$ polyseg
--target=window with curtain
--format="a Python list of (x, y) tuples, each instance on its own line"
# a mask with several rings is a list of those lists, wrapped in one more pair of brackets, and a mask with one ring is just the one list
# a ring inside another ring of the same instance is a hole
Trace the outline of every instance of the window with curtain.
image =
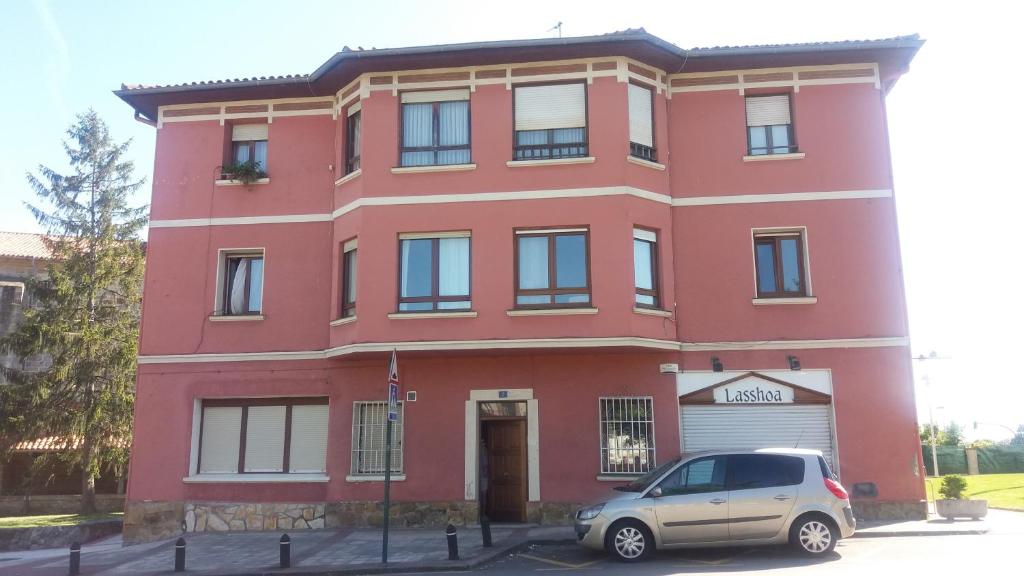
[(542, 230), (516, 230), (516, 308), (587, 306), (591, 304), (589, 269), (588, 231), (584, 228), (574, 229)]
[(354, 239), (346, 242), (342, 246), (341, 275), (341, 296), (340, 317), (344, 318), (356, 316), (357, 258), (357, 241)]
[(797, 151), (792, 124), (790, 95), (771, 95), (769, 96), (749, 96), (745, 98), (746, 113), (748, 136), (748, 155), (753, 155), (783, 154)]
[(315, 473), (324, 473), (326, 469), (328, 398), (261, 398), (245, 399), (206, 400), (202, 404), (198, 472), (203, 474)]
[(232, 126), (232, 162), (240, 164), (254, 164), (260, 171), (265, 172), (267, 167), (268, 124), (237, 124)]
[(629, 130), (630, 144), (630, 154), (635, 157), (654, 162), (658, 161), (654, 145), (653, 128), (653, 105), (654, 93), (652, 89), (648, 87), (630, 83), (628, 89)]
[(659, 304), (658, 281), (657, 235), (654, 231), (643, 229), (635, 228), (633, 236), (634, 269), (635, 287), (635, 305), (639, 307), (657, 308)]
[(435, 91), (407, 92), (402, 94), (401, 129), (401, 149), (400, 166), (417, 166), (467, 164), (471, 161), (470, 132), (469, 89)]
[(417, 312), (467, 310), (471, 308), (470, 289), (470, 238), (467, 232), (437, 237), (432, 237), (416, 234), (400, 237), (400, 261), (399, 312)]
[(804, 266), (804, 244), (801, 232), (782, 232), (778, 233), (762, 233), (754, 235), (757, 294), (758, 298), (791, 297), (799, 297), (808, 296), (806, 277)]
[(604, 397), (599, 399), (601, 473), (643, 474), (655, 467), (655, 437), (653, 407), (653, 399), (649, 397)]
[(229, 254), (225, 256), (224, 264), (225, 270), (222, 303), (222, 315), (237, 315), (258, 314), (262, 313), (263, 279), (263, 253)]
[[(355, 402), (353, 410), (352, 451), (351, 475), (380, 475), (385, 472), (386, 452), (387, 402)], [(404, 403), (398, 402), (398, 418), (392, 426), (391, 472), (401, 474), (403, 469), (403, 445)]]
[(514, 160), (550, 159), (588, 156), (587, 131), (586, 83), (563, 84), (532, 86), (518, 86), (514, 88)]
[(346, 128), (346, 152), (345, 173), (348, 174), (360, 169), (361, 163), (360, 159), (361, 155), (361, 102), (357, 102), (348, 108)]

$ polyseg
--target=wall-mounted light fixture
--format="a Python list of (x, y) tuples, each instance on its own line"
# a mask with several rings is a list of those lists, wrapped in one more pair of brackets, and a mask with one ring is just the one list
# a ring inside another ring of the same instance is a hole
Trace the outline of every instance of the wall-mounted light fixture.
[(712, 368), (714, 372), (722, 372), (724, 369), (723, 364), (717, 356), (711, 357), (711, 362)]
[(791, 370), (797, 371), (801, 370), (801, 365), (799, 360), (795, 355), (790, 355), (786, 357)]

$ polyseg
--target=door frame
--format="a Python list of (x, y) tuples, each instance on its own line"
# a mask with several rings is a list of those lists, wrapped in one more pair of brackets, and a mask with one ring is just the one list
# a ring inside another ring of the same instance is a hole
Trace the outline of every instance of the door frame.
[[(485, 425), (489, 428), (495, 424), (512, 423), (516, 425), (520, 454), (520, 459), (517, 472), (519, 479), (519, 491), (517, 498), (520, 515), (518, 520), (505, 520), (513, 522), (527, 522), (527, 463), (526, 452), (527, 420), (525, 416), (509, 417), (502, 416), (498, 417), (482, 417), (480, 419), (481, 432)], [(480, 498), (481, 514), (490, 509), (485, 498)], [(487, 496), (490, 497), (493, 493), (496, 482), (494, 478), (489, 478), (490, 488)], [(491, 466), (489, 472), (494, 472), (494, 459), (490, 458)], [(491, 519), (495, 518), (492, 509), (486, 515)], [(494, 444), (489, 441), (488, 450), (493, 450)]]
[(470, 390), (469, 399), (465, 403), (465, 433), (464, 500), (477, 502), (479, 494), (478, 486), (479, 446), (479, 402), (510, 401), (525, 401), (527, 406), (526, 426), (527, 430), (527, 502), (540, 502), (539, 435), (538, 400), (533, 398), (533, 389), (486, 389), (482, 390)]

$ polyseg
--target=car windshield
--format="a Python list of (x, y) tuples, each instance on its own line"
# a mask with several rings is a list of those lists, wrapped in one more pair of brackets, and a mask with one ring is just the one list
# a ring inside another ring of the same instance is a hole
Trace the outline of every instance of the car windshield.
[(677, 457), (658, 466), (654, 469), (626, 485), (615, 487), (614, 490), (625, 492), (642, 492), (651, 484), (671, 468), (680, 462), (681, 457)]

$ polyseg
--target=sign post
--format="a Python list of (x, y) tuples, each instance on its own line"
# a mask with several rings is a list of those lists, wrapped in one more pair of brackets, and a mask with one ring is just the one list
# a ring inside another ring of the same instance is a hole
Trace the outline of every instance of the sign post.
[(389, 366), (388, 389), (388, 409), (387, 413), (384, 485), (383, 535), (382, 552), (382, 563), (388, 563), (388, 550), (390, 503), (390, 495), (393, 425), (398, 417), (398, 391), (399, 381), (397, 359), (397, 353), (394, 349)]

